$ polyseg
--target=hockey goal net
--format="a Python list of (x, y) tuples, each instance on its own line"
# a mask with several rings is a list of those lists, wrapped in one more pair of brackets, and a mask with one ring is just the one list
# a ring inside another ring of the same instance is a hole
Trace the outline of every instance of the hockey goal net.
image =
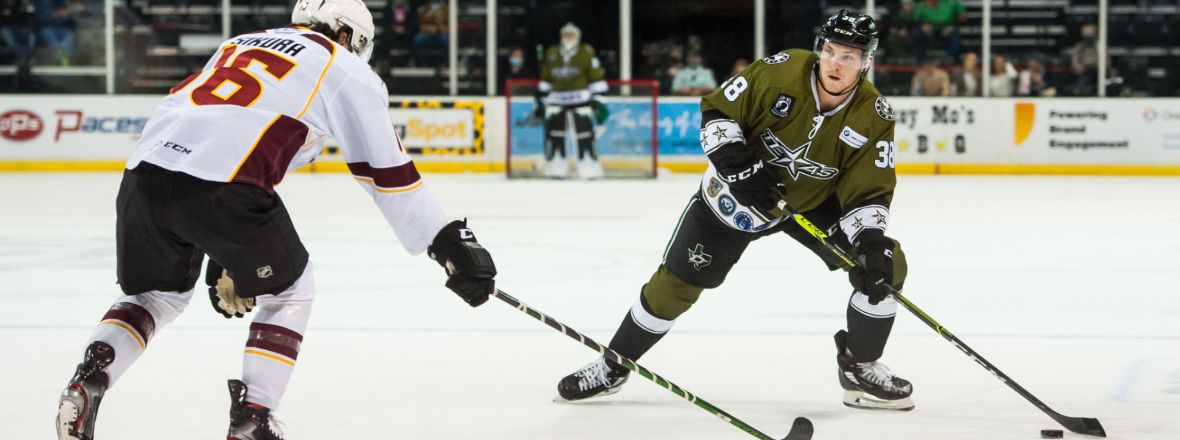
[[(604, 178), (653, 178), (657, 176), (659, 82), (654, 80), (608, 80), (609, 90), (599, 98), (610, 112), (605, 121), (594, 125), (595, 142)], [(505, 95), (507, 103), (507, 139), (506, 170), (509, 178), (534, 178), (543, 176), (545, 133), (545, 116), (537, 117), (535, 100), (539, 79), (510, 79), (505, 82)], [(567, 136), (566, 155), (572, 164), (577, 156), (577, 147), (573, 136)]]

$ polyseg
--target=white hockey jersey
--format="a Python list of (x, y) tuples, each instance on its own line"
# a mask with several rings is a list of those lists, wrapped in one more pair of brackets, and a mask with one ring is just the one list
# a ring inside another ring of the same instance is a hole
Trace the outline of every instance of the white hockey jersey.
[(126, 166), (130, 170), (145, 161), (170, 170), (182, 172), (204, 180), (253, 184), (271, 193), (286, 173), (312, 162), (322, 149), (322, 141), (329, 135), (338, 141), (351, 174), (371, 195), (407, 251), (413, 254), (422, 253), (447, 221), (437, 201), (428, 193), (414, 164), (402, 148), (389, 117), (387, 91), (383, 83), (359, 57), (320, 34), (303, 28), (284, 28), (240, 35), (222, 43), (205, 68), (177, 85), (154, 112)]

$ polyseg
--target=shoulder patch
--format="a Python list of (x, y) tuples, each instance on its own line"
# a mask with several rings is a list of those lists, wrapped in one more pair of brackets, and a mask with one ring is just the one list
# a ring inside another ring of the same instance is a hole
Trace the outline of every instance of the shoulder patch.
[(884, 97), (878, 97), (875, 102), (874, 107), (879, 117), (884, 120), (892, 122), (896, 120), (893, 108)]
[(867, 141), (867, 137), (857, 132), (848, 126), (844, 126), (839, 136), (839, 139), (853, 148), (858, 149), (862, 147)]
[(773, 115), (779, 118), (788, 118), (795, 99), (791, 96), (786, 94), (779, 94), (777, 100), (771, 105), (770, 112)]
[(790, 54), (784, 53), (779, 53), (774, 55), (762, 58), (762, 61), (766, 64), (777, 64), (788, 61), (790, 57)]

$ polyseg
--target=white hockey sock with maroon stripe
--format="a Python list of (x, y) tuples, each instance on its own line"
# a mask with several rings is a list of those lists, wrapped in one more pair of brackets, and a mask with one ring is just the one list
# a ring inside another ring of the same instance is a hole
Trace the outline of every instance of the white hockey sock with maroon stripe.
[(193, 295), (193, 291), (183, 293), (173, 292), (151, 291), (143, 294), (119, 297), (105, 314), (87, 342), (86, 346), (95, 341), (101, 341), (114, 347), (115, 355), (113, 362), (105, 368), (112, 385), (141, 355), (157, 330), (173, 321), (185, 308)]
[(243, 381), (247, 386), (246, 401), (267, 407), (273, 411), (277, 409), (293, 372), (314, 299), (314, 282), (310, 261), (300, 278), (288, 289), (277, 295), (264, 295), (256, 298), (256, 317), (251, 325), (243, 359)]

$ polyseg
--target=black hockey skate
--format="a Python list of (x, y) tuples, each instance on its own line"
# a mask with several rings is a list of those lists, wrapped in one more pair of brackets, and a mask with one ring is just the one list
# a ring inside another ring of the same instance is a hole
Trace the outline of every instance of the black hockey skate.
[(102, 397), (109, 385), (109, 376), (102, 370), (115, 359), (114, 348), (105, 343), (95, 341), (87, 347), (83, 362), (77, 366), (76, 372), (61, 395), (59, 403), (59, 410), (56, 420), (57, 439), (62, 440), (92, 440), (94, 436), (94, 423)]
[(242, 381), (232, 379), (227, 382), (231, 396), (230, 423), (226, 440), (283, 440), (283, 435), (277, 426), (278, 422), (270, 413), (270, 409), (260, 405), (245, 402), (247, 387)]
[(581, 369), (563, 378), (558, 385), (558, 397), (555, 401), (571, 402), (617, 393), (628, 379), (630, 371), (621, 367), (617, 369), (609, 366), (604, 358), (600, 357)]
[(845, 406), (862, 409), (908, 411), (914, 409), (914, 404), (910, 397), (912, 393), (912, 386), (910, 382), (895, 375), (880, 361), (866, 362), (857, 362), (845, 345), (846, 332), (840, 331), (835, 336), (838, 351), (837, 358), (839, 381), (845, 392), (843, 399)]

